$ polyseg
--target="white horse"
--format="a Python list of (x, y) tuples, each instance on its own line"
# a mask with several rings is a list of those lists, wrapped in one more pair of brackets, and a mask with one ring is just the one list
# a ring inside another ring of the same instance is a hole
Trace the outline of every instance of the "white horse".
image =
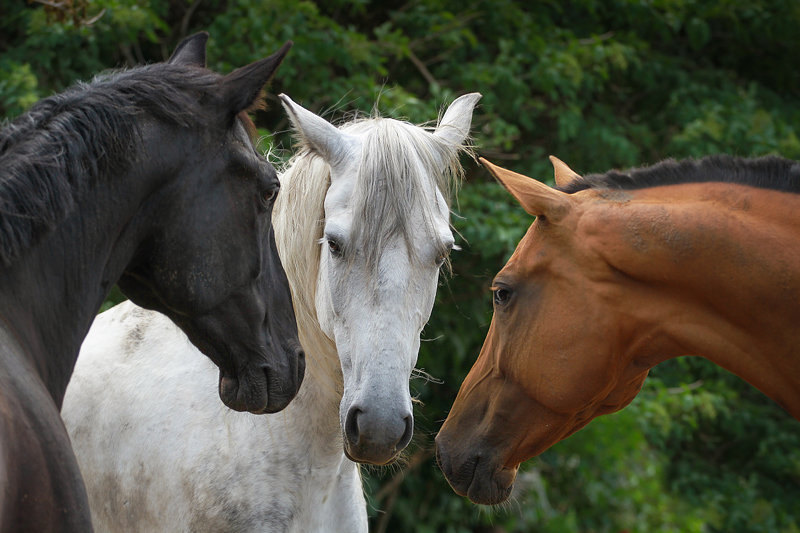
[(282, 413), (256, 416), (229, 411), (216, 399), (216, 370), (167, 319), (126, 302), (98, 316), (84, 344), (61, 410), (88, 489), (95, 528), (99, 531), (151, 532), (208, 531), (366, 532), (367, 514), (358, 465), (350, 460), (379, 464), (391, 462), (410, 440), (414, 424), (408, 379), (417, 359), (421, 331), (430, 316), (438, 283), (438, 273), (455, 242), (449, 224), (449, 196), (462, 172), (458, 157), (468, 136), (473, 110), (481, 95), (474, 93), (455, 99), (433, 132), (394, 119), (370, 118), (336, 127), (280, 95), (302, 144), (283, 175), (273, 217), (277, 245), (292, 289), (300, 339), (307, 357), (305, 380), (295, 400)]

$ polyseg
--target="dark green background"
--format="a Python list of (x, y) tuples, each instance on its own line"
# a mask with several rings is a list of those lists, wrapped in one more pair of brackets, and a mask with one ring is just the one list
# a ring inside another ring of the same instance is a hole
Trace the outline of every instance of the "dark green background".
[[(473, 121), (477, 152), (504, 166), (547, 181), (553, 174), (545, 156), (555, 153), (581, 174), (652, 163), (664, 158), (724, 153), (740, 155), (776, 154), (800, 159), (800, 3), (795, 0), (750, 1), (736, 0), (482, 1), (257, 1), (71, 0), (56, 8), (22, 1), (0, 0), (0, 116), (14, 117), (37, 100), (104, 69), (164, 59), (181, 37), (198, 30), (210, 31), (209, 67), (223, 72), (269, 54), (288, 38), (296, 43), (271, 87), (270, 108), (255, 117), (264, 137), (262, 148), (286, 159), (291, 147), (287, 121), (273, 95), (281, 92), (333, 120), (377, 106), (383, 114), (428, 123), (457, 95), (478, 90), (484, 95)], [(426, 331), (418, 365), (442, 383), (415, 379), (411, 388), (421, 401), (416, 410), (417, 432), (403, 464), (365, 471), (372, 531), (402, 532), (622, 531), (800, 532), (800, 425), (761, 393), (702, 359), (673, 360), (655, 368), (638, 398), (621, 413), (601, 418), (523, 467), (512, 502), (498, 508), (479, 508), (452, 493), (432, 459), (432, 438), (444, 418), (465, 373), (477, 355), (491, 315), (489, 283), (532, 220), (472, 160), (464, 160), (468, 170), (454, 218), (462, 251), (453, 255), (453, 274), (442, 283), (432, 319)]]

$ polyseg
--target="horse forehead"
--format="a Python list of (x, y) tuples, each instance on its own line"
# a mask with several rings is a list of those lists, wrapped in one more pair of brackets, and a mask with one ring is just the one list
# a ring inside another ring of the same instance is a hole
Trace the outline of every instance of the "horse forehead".
[(246, 114), (240, 114), (237, 120), (234, 121), (233, 132), (234, 137), (246, 147), (254, 149), (257, 139), (257, 131), (253, 122)]
[(497, 275), (498, 278), (507, 276), (522, 277), (528, 277), (536, 270), (548, 254), (542, 245), (541, 238), (537, 235), (538, 229), (535, 222), (529, 228), (526, 233), (520, 241), (509, 259)]
[[(440, 148), (437, 144), (435, 136), (427, 132), (424, 128), (390, 118), (376, 118), (356, 122), (341, 128), (344, 132), (348, 133), (350, 141), (347, 146), (353, 167), (363, 164), (373, 165), (382, 163), (386, 165), (395, 165), (401, 163), (416, 167), (416, 172), (425, 173), (433, 169), (427, 168), (431, 161), (425, 161), (432, 154), (437, 155)], [(430, 182), (435, 184), (436, 180), (431, 178)], [(369, 153), (363, 152), (367, 146)]]
[(326, 220), (326, 226), (335, 220), (342, 226), (348, 226), (347, 219), (351, 218), (352, 214), (351, 208), (353, 201), (353, 197), (355, 190), (355, 177), (348, 179), (333, 179), (329, 187), (324, 200), (324, 208)]
[[(349, 164), (341, 164), (331, 168), (331, 183), (326, 193), (324, 204), (326, 223), (333, 218), (348, 219), (359, 214), (353, 212), (353, 208), (357, 205), (356, 194), (373, 194), (377, 193), (376, 198), (382, 192), (378, 191), (357, 191), (359, 166), (354, 160)], [(432, 220), (426, 224), (434, 223), (436, 236), (451, 238), (449, 223), (450, 209), (447, 201), (433, 180), (423, 179), (413, 182), (409, 182), (406, 186), (424, 188), (419, 201), (414, 203), (411, 211), (405, 213), (409, 219), (418, 224), (423, 224), (428, 219), (427, 214), (431, 215)], [(388, 175), (385, 179), (398, 179), (396, 175)], [(367, 203), (364, 207), (369, 210), (371, 204)]]
[(333, 162), (328, 162), (330, 175), (330, 182), (325, 197), (324, 206), (328, 217), (328, 210), (335, 211), (345, 209), (351, 205), (353, 199), (358, 178), (358, 174), (361, 161), (361, 146), (357, 143), (348, 143), (346, 153), (340, 160)]
[(586, 264), (586, 260), (594, 257), (592, 251), (596, 245), (592, 239), (597, 229), (603, 227), (602, 211), (590, 210), (590, 206), (580, 205), (575, 207), (566, 219), (555, 224), (548, 221), (544, 222), (538, 219), (532, 223), (518, 244), (504, 268), (526, 275), (539, 271), (546, 267), (559, 268), (571, 265), (576, 266)]

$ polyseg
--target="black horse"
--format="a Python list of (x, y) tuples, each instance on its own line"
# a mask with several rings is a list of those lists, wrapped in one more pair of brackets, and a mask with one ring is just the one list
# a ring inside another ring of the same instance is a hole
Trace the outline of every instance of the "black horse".
[(116, 282), (135, 303), (167, 314), (220, 369), (219, 395), (230, 408), (258, 413), (279, 411), (294, 397), (302, 381), (304, 364), (286, 277), (277, 254), (271, 224), (272, 204), (280, 186), (274, 169), (254, 148), (245, 111), (257, 102), (261, 91), (291, 47), (289, 42), (274, 55), (222, 76), (205, 69), (206, 33), (184, 39), (169, 61), (106, 75), (44, 100), (0, 130), (0, 531), (91, 531), (85, 488), (58, 411), (83, 339), (101, 303)]

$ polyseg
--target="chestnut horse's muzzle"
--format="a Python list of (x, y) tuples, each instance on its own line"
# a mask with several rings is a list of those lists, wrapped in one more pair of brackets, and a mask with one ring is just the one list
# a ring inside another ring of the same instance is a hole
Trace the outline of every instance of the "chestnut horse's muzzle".
[(461, 440), (448, 438), (447, 434), (440, 432), (436, 439), (436, 456), (439, 466), (453, 490), (460, 495), (468, 497), (475, 504), (492, 505), (502, 503), (510, 496), (516, 476), (517, 467), (511, 468), (497, 465), (495, 459), (491, 454), (489, 447), (479, 446), (468, 446)]

